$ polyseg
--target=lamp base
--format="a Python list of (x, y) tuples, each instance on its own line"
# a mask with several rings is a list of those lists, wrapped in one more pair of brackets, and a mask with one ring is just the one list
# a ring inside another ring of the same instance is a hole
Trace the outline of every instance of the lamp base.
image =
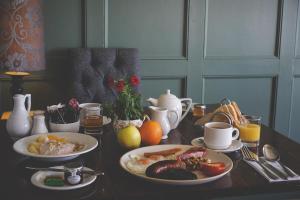
[(10, 72), (5, 72), (5, 75), (7, 75), (11, 77), (12, 79), (11, 83), (12, 83), (10, 90), (12, 96), (14, 96), (16, 94), (23, 94), (24, 89), (23, 88), (22, 86), (23, 82), (23, 77), (28, 76), (31, 74), (27, 72), (22, 72), (8, 71)]

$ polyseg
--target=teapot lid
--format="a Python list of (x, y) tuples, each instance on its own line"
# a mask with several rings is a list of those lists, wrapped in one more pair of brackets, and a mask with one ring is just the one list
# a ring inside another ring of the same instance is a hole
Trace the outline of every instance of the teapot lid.
[(170, 89), (167, 89), (164, 95), (163, 93), (160, 97), (160, 99), (165, 98), (179, 99), (175, 96), (176, 95), (171, 94)]

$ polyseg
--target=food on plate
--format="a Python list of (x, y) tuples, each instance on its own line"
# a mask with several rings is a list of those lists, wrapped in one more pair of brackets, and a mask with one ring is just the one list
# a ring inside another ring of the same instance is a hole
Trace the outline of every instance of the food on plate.
[(117, 134), (117, 138), (120, 145), (125, 148), (128, 149), (132, 149), (137, 148), (140, 146), (141, 142), (141, 136), (139, 131), (135, 126), (131, 125), (128, 126), (119, 130)]
[(202, 147), (192, 147), (183, 152), (181, 148), (174, 148), (160, 151), (152, 152), (146, 152), (142, 155), (130, 155), (130, 160), (126, 164), (127, 168), (132, 172), (154, 178), (166, 179), (177, 180), (192, 180), (197, 178), (197, 173), (201, 172), (203, 174), (207, 176), (214, 176), (223, 173), (225, 170), (225, 164), (221, 162), (212, 162), (205, 157), (207, 150)]
[(193, 147), (189, 149), (183, 153), (177, 156), (177, 159), (183, 161), (187, 160), (191, 158), (202, 158), (206, 153), (206, 149), (202, 147)]
[(213, 163), (202, 163), (201, 165), (201, 169), (205, 174), (209, 176), (213, 176), (218, 175), (224, 172), (225, 168), (225, 164), (221, 162), (217, 162)]
[(151, 165), (146, 169), (145, 174), (150, 177), (155, 177), (161, 173), (162, 173), (169, 170), (170, 169), (186, 169), (186, 164), (183, 162), (179, 160), (164, 160), (156, 162), (155, 163)]
[[(228, 101), (230, 102), (226, 104), (222, 104), (216, 109), (212, 112), (207, 114), (203, 117), (199, 119), (195, 122), (195, 125), (203, 125), (208, 122), (211, 121), (221, 121), (228, 122), (227, 116), (231, 120), (232, 124), (236, 127), (241, 124), (247, 123), (248, 121), (241, 112), (239, 107), (235, 101)], [(219, 114), (221, 113), (225, 114), (223, 115)]]
[(67, 141), (65, 138), (59, 137), (55, 135), (42, 135), (38, 137), (37, 138), (37, 139), (29, 144), (27, 148), (30, 153), (32, 153), (44, 155), (63, 155), (75, 152), (81, 150), (84, 146), (84, 145)]
[(170, 149), (161, 151), (153, 152), (145, 152), (144, 155), (145, 157), (149, 157), (155, 155), (168, 156), (176, 153), (182, 150), (181, 148), (174, 148)]
[(64, 178), (59, 176), (48, 176), (44, 179), (44, 183), (46, 186), (50, 186), (57, 187), (64, 186)]
[[(193, 180), (197, 179), (197, 175), (190, 171), (185, 169), (177, 168), (179, 169), (175, 168), (173, 169), (169, 169), (157, 174), (154, 174), (153, 178), (167, 179), (174, 180)], [(149, 174), (148, 176), (150, 176)]]
[(158, 161), (165, 159), (165, 157), (161, 156), (155, 155), (148, 157), (139, 156), (135, 155), (136, 156), (131, 155), (130, 158), (130, 160), (126, 163), (126, 167), (131, 171), (135, 173), (141, 174), (145, 173), (146, 170), (148, 166)]
[(159, 144), (162, 138), (162, 133), (163, 135), (162, 129), (159, 123), (155, 121), (151, 120), (144, 122), (142, 126), (141, 125), (140, 130), (142, 142), (145, 145), (155, 145)]

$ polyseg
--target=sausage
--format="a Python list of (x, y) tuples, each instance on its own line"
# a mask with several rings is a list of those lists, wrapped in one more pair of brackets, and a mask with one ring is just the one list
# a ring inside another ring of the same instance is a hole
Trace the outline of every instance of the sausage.
[(206, 153), (206, 149), (202, 147), (195, 147), (188, 149), (188, 150), (181, 154), (177, 156), (177, 160), (183, 161), (191, 158), (199, 158), (203, 157)]
[(153, 178), (167, 179), (172, 180), (193, 180), (197, 179), (197, 175), (192, 172), (185, 169), (168, 169), (158, 174), (154, 177)]
[(174, 148), (170, 149), (161, 151), (153, 152), (148, 152), (144, 153), (145, 158), (146, 157), (149, 157), (155, 155), (168, 156), (176, 153), (182, 150), (181, 148)]
[(147, 166), (146, 172), (145, 172), (147, 176), (152, 177), (157, 177), (158, 175), (159, 174), (170, 169), (186, 169), (186, 164), (184, 162), (177, 160), (161, 160), (163, 161), (159, 161), (155, 163), (154, 163), (148, 167)]

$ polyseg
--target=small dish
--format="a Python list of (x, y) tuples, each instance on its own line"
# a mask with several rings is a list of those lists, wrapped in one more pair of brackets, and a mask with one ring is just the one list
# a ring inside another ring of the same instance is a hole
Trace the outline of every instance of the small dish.
[[(31, 179), (31, 183), (37, 187), (50, 190), (71, 190), (81, 188), (86, 186), (92, 183), (96, 180), (97, 177), (93, 175), (86, 175), (88, 174), (83, 175), (83, 178), (82, 183), (75, 185), (54, 186), (48, 186), (44, 184), (44, 181), (47, 176), (59, 176), (63, 177), (64, 175), (64, 173), (63, 172), (45, 171), (38, 171), (32, 175)], [(83, 170), (89, 170), (93, 171), (90, 168), (84, 167)], [(63, 166), (58, 166), (54, 168), (63, 169)]]
[[(218, 150), (214, 149), (210, 149), (218, 152), (220, 152), (227, 153), (236, 151), (240, 149), (243, 145), (241, 141), (239, 140), (233, 140), (231, 145), (226, 149)], [(203, 137), (200, 137), (193, 139), (191, 142), (192, 145), (195, 146), (201, 147), (205, 147), (207, 148), (204, 142), (204, 138)]]
[(80, 126), (79, 121), (72, 123), (60, 124), (52, 123), (50, 120), (49, 125), (51, 132), (71, 132), (78, 133), (80, 128)]
[(103, 125), (107, 125), (111, 123), (111, 118), (107, 117), (108, 116), (103, 116)]

